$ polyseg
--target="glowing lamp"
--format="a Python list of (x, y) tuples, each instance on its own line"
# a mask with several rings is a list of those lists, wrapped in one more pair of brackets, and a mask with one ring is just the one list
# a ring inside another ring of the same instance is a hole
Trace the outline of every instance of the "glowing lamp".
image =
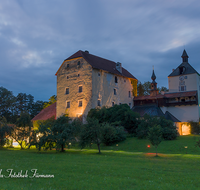
[(71, 143), (68, 144), (71, 145)]
[(150, 145), (147, 145), (148, 148), (150, 148)]
[(118, 144), (115, 145), (118, 146)]

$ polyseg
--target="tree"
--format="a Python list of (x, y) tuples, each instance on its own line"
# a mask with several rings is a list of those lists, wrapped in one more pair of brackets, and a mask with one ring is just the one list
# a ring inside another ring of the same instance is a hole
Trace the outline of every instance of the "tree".
[(11, 112), (14, 110), (15, 98), (15, 97), (12, 92), (3, 87), (0, 87), (0, 115), (5, 117), (9, 123), (9, 120), (10, 122), (13, 113)]
[(93, 109), (90, 110), (87, 116), (87, 118), (94, 118), (98, 119), (100, 123), (104, 123), (106, 122), (110, 124), (115, 122), (119, 122), (121, 126), (122, 126), (130, 133), (135, 134), (139, 123), (138, 117), (139, 119), (139, 114), (132, 111), (128, 105), (127, 104), (123, 104), (121, 105), (114, 105), (114, 106), (109, 108), (103, 107), (100, 110), (99, 108)]
[(12, 137), (18, 142), (21, 148), (22, 149), (26, 148), (29, 143), (31, 139), (32, 130), (31, 132), (32, 127), (32, 123), (31, 121), (30, 116), (27, 112), (23, 112), (20, 114), (20, 118), (17, 119), (16, 126), (13, 131), (12, 133)]
[[(141, 96), (150, 95), (151, 89), (151, 82), (147, 81), (148, 82), (144, 82), (143, 84), (140, 82), (138, 82), (137, 89), (138, 94), (136, 95)], [(160, 95), (161, 93), (161, 91), (167, 92), (169, 90), (165, 87), (161, 86), (162, 87), (158, 87), (159, 93)]]
[(100, 149), (100, 145), (102, 142), (102, 125), (100, 124), (98, 119), (94, 118), (87, 118), (87, 124), (85, 124), (81, 132), (80, 140), (80, 144), (81, 148), (83, 148), (89, 145), (89, 146), (93, 143), (97, 145), (99, 152), (100, 153), (101, 153)]
[(49, 102), (45, 102), (43, 106), (43, 109), (46, 108), (51, 105), (57, 101), (57, 96), (54, 95), (49, 98)]
[(4, 117), (0, 117), (0, 147), (3, 147), (5, 145), (7, 138), (11, 133), (12, 129), (12, 127), (9, 127), (6, 123), (6, 118)]
[(148, 139), (151, 143), (156, 149), (156, 156), (158, 156), (157, 153), (157, 149), (158, 145), (162, 142), (163, 138), (162, 137), (162, 129), (160, 125), (155, 125), (149, 129), (148, 135)]
[(79, 132), (78, 125), (78, 121), (70, 123), (70, 119), (67, 115), (63, 115), (65, 116), (62, 116), (56, 120), (52, 118), (43, 122), (42, 121), (39, 125), (39, 129), (36, 132), (36, 133), (39, 137), (37, 140), (37, 142), (35, 144), (38, 148), (40, 151), (43, 146), (46, 149), (50, 149), (50, 150), (54, 147), (62, 152), (64, 152), (64, 149), (66, 146), (68, 144), (75, 141), (75, 137), (76, 137), (78, 130)]

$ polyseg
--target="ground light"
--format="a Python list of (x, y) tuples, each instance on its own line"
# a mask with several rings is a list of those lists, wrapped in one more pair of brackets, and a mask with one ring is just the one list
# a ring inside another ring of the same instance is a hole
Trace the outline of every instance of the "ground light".
[(189, 147), (185, 146), (186, 152), (187, 155), (187, 148)]

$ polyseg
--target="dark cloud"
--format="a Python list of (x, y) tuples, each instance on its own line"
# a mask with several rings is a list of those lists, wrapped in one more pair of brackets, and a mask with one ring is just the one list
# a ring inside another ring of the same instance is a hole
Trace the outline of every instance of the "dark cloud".
[(184, 0), (171, 0), (165, 1), (155, 0), (151, 1), (141, 0), (131, 1), (133, 0), (99, 0), (95, 1), (91, 0), (84, 1), (80, 0), (69, 1), (59, 0), (56, 1), (52, 0), (29, 1), (23, 0), (11, 0), (9, 1), (2, 1), (0, 5), (0, 54), (1, 58), (0, 85), (12, 90), (16, 94), (22, 92), (33, 95), (36, 100), (47, 100), (51, 95), (56, 94), (56, 80), (55, 73), (65, 59), (80, 49), (87, 50), (91, 53), (117, 62), (118, 61), (137, 78), (142, 82), (151, 80), (152, 68), (154, 66), (157, 78), (158, 86), (167, 86), (167, 76), (171, 73), (172, 69), (177, 67), (181, 62), (181, 55), (184, 47), (188, 53), (190, 64), (198, 71), (200, 71), (198, 60), (200, 45), (200, 27), (199, 23), (200, 19), (200, 2), (196, 0), (192, 0), (188, 1)]

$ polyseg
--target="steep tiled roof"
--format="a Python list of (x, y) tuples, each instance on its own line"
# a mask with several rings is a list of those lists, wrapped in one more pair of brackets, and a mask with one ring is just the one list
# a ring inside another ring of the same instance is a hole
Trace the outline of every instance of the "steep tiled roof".
[(147, 96), (140, 96), (134, 97), (134, 100), (144, 100), (151, 99), (166, 98), (171, 98), (182, 97), (195, 96), (197, 95), (197, 91), (185, 91), (187, 92), (183, 92), (167, 93), (163, 94), (165, 95), (159, 94), (155, 96), (145, 95)]
[(65, 60), (65, 61), (68, 60), (80, 57), (83, 57), (93, 68), (107, 71), (114, 74), (121, 75), (125, 77), (131, 78), (133, 79), (137, 79), (134, 76), (125, 69), (122, 66), (122, 73), (119, 72), (116, 68), (116, 63), (112, 61), (106, 59), (93, 55), (86, 51), (85, 52), (80, 50), (74, 54)]
[(169, 112), (167, 111), (166, 110), (165, 117), (167, 120), (170, 120), (174, 122), (180, 122), (180, 120), (179, 120)]
[(178, 76), (181, 75), (179, 69), (179, 68), (184, 67), (185, 69), (185, 71), (181, 74), (183, 75), (190, 74), (194, 74), (195, 73), (199, 74), (189, 63), (185, 62), (181, 63), (168, 77), (174, 76)]
[(41, 120), (46, 120), (52, 117), (55, 117), (56, 120), (56, 102), (46, 108), (44, 109), (32, 119), (32, 121)]
[(131, 109), (135, 112), (139, 113), (142, 118), (145, 114), (147, 114), (151, 116), (159, 117), (163, 116), (164, 118), (164, 115), (162, 111), (158, 106), (154, 105), (143, 105), (141, 106), (136, 106), (132, 108), (134, 109)]

